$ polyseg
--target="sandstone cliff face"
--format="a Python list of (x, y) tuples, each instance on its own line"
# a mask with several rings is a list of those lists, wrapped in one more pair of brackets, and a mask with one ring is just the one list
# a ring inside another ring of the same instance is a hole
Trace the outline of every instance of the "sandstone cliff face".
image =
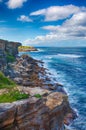
[(1, 40), (0, 38), (0, 69), (1, 69), (6, 65), (7, 61), (7, 56), (8, 54), (15, 57), (18, 53), (18, 48), (21, 44), (22, 43), (14, 42), (10, 42), (5, 40)]
[[(70, 121), (74, 119), (76, 115), (69, 105), (69, 103), (67, 95), (63, 90), (61, 85), (57, 83), (53, 83), (51, 79), (48, 78), (46, 74), (46, 70), (42, 65), (43, 63), (40, 61), (35, 60), (32, 58), (26, 55), (22, 55), (22, 56), (17, 58), (15, 62), (12, 64), (10, 64), (10, 67), (7, 73), (9, 77), (15, 81), (18, 85), (17, 87), (20, 92), (24, 93), (29, 94), (29, 98), (25, 100), (17, 101), (13, 103), (8, 103), (0, 104), (0, 130), (64, 130), (64, 124), (69, 125)], [(40, 93), (40, 97), (35, 96)]]
[[(9, 68), (3, 69), (5, 70), (4, 73), (17, 83), (19, 91), (23, 92), (30, 95), (29, 99), (14, 102), (12, 103), (0, 103), (0, 130), (64, 130), (64, 124), (68, 125), (70, 122), (70, 121), (74, 119), (76, 115), (72, 109), (71, 108), (69, 104), (67, 95), (62, 88), (62, 85), (61, 85), (57, 83), (54, 84), (51, 79), (48, 78), (46, 74), (45, 68), (43, 68), (43, 63), (40, 61), (35, 60), (32, 58), (26, 55), (22, 55), (24, 56), (18, 57), (16, 59), (14, 63), (9, 64)], [(1, 67), (0, 68), (6, 66), (7, 62), (7, 56), (8, 54), (14, 56), (15, 58), (18, 53), (18, 46), (22, 45), (20, 43), (10, 42), (2, 40), (0, 40), (0, 63)], [(34, 95), (38, 94), (42, 95), (38, 98)], [(41, 66), (39, 65), (40, 63), (41, 65)]]
[(63, 93), (53, 92), (55, 93), (51, 93), (46, 96), (44, 96), (40, 99), (39, 99), (35, 97), (31, 97), (28, 99), (20, 101), (15, 102), (10, 104), (11, 103), (4, 104), (0, 104), (0, 130), (64, 130), (64, 119), (66, 123), (67, 121), (68, 123), (69, 119), (66, 120), (67, 115), (69, 114), (71, 115), (71, 119), (74, 118), (73, 112), (72, 111), (69, 105), (67, 98), (67, 96), (62, 94)]
[(0, 38), (0, 50), (5, 52), (9, 52), (8, 53), (15, 56), (17, 53), (18, 55), (18, 47), (21, 46), (21, 43), (15, 42), (10, 42), (5, 40), (1, 40)]

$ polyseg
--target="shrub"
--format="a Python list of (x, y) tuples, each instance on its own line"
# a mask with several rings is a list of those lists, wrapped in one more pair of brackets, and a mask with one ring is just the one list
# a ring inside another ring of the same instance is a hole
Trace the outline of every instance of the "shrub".
[(7, 93), (0, 95), (0, 103), (3, 103), (10, 102), (10, 103), (15, 101), (28, 98), (30, 96), (28, 94), (22, 93), (17, 90), (14, 90), (10, 91)]
[(17, 85), (12, 81), (12, 80), (8, 78), (1, 72), (0, 73), (0, 89), (7, 88), (11, 88), (15, 86)]
[(9, 54), (7, 54), (7, 62), (14, 62), (15, 61), (15, 57), (13, 55)]
[(4, 93), (0, 94), (0, 103), (11, 102), (19, 100), (28, 98), (30, 96), (28, 94), (22, 93), (17, 89), (16, 85), (12, 80), (8, 78), (1, 72), (0, 73), (0, 89), (6, 89), (6, 91)]
[(37, 98), (41, 98), (43, 97), (39, 94), (38, 94), (33, 95)]

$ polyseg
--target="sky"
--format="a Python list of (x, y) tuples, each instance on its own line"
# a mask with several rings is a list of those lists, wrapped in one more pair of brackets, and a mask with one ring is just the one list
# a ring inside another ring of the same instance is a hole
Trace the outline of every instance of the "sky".
[(0, 39), (3, 39), (12, 41), (16, 41), (20, 42), (24, 45), (41, 46), (52, 46), (65, 47), (86, 46), (86, 0), (0, 0)]

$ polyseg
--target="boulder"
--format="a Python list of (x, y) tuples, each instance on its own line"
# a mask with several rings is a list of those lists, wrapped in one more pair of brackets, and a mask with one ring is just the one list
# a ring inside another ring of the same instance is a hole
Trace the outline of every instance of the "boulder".
[(26, 80), (22, 82), (22, 85), (25, 86), (34, 86), (34, 82), (26, 81)]
[(23, 80), (21, 77), (17, 77), (13, 79), (18, 85), (21, 84), (22, 84)]

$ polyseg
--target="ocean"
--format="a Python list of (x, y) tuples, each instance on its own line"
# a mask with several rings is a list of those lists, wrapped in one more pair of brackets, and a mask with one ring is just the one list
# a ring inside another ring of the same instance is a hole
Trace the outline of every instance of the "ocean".
[(33, 58), (38, 59), (44, 61), (44, 66), (47, 67), (52, 74), (51, 78), (55, 81), (60, 83), (63, 84), (64, 88), (68, 95), (70, 104), (72, 108), (73, 107), (74, 108), (78, 115), (78, 118), (66, 129), (71, 130), (86, 130), (86, 48), (82, 47), (74, 48), (69, 48), (51, 47), (41, 47), (37, 49), (40, 51), (34, 52), (26, 52), (26, 54), (30, 54)]

